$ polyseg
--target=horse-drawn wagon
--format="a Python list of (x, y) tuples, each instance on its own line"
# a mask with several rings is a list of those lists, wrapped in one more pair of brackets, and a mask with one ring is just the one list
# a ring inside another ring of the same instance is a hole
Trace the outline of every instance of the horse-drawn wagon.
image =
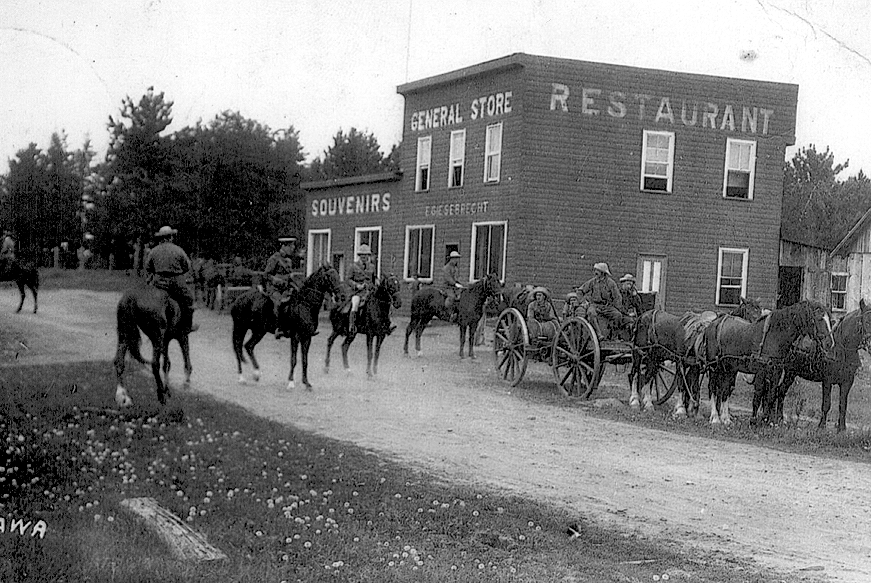
[[(547, 364), (551, 367), (557, 387), (567, 396), (589, 397), (597, 387), (603, 375), (605, 364), (624, 365), (632, 364), (635, 347), (631, 339), (609, 338), (599, 340), (592, 324), (583, 316), (560, 318), (559, 311), (553, 308), (558, 317), (554, 337), (532, 335), (523, 308), (526, 299), (512, 300), (500, 313), (495, 325), (493, 346), (496, 367), (503, 379), (516, 386), (523, 380), (530, 360)], [(652, 391), (657, 401), (665, 402), (673, 391), (676, 377), (674, 367), (666, 364), (660, 372), (652, 377)], [(642, 305), (645, 310), (653, 308), (656, 294), (642, 294)]]

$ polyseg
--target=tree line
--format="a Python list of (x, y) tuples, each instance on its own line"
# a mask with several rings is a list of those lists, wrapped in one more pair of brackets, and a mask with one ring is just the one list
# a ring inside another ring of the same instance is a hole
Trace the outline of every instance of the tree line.
[(340, 129), (333, 139), (333, 144), (308, 167), (298, 133), (292, 125), (275, 130), (238, 112), (224, 111), (211, 120), (170, 132), (173, 103), (150, 88), (137, 102), (126, 96), (117, 115), (108, 117), (109, 144), (104, 160), (99, 160), (88, 141), (79, 149), (69, 149), (64, 135), (52, 134), (49, 147), (43, 151), (33, 143), (10, 159), (8, 172), (0, 176), (0, 226), (14, 230), (22, 255), (31, 259), (65, 241), (74, 249), (84, 242), (92, 246), (92, 252), (105, 260), (112, 253), (120, 265), (128, 257), (136, 241), (146, 242), (159, 227), (167, 224), (179, 229), (180, 244), (191, 253), (224, 261), (234, 256), (262, 257), (274, 251), (277, 234), (303, 235), (305, 195), (300, 189), (301, 181), (321, 180), (398, 170), (398, 146), (385, 157), (374, 135), (353, 128), (347, 133)]

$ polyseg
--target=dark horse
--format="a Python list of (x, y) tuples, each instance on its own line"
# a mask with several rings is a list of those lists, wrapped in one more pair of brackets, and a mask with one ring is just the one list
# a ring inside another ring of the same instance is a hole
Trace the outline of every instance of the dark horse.
[(376, 375), (381, 346), (384, 339), (390, 331), (390, 323), (389, 316), (391, 305), (398, 310), (401, 306), (400, 287), (398, 279), (393, 273), (383, 277), (374, 291), (360, 308), (360, 312), (355, 322), (356, 331), (349, 334), (349, 311), (346, 306), (338, 305), (331, 310), (330, 316), (332, 332), (328, 339), (325, 361), (325, 372), (329, 371), (330, 353), (335, 340), (338, 336), (345, 336), (341, 349), (344, 368), (348, 370), (348, 349), (358, 333), (365, 333), (367, 343), (367, 377), (372, 378)]
[(319, 312), (323, 303), (325, 294), (339, 293), (340, 285), (338, 272), (331, 265), (323, 265), (304, 281), (299, 290), (292, 289), (280, 302), (276, 321), (273, 300), (262, 292), (255, 289), (246, 292), (238, 297), (231, 308), (233, 327), (232, 335), (240, 382), (244, 382), (242, 375), (242, 363), (246, 362), (242, 350), (244, 340), (249, 329), (253, 334), (244, 344), (245, 350), (251, 358), (255, 370), (254, 379), (259, 379), (259, 366), (254, 356), (253, 349), (266, 333), (274, 331), (276, 326), (289, 333), (291, 342), (290, 369), (287, 388), (295, 389), (294, 375), (297, 359), (297, 348), (301, 346), (302, 366), (302, 382), (308, 388), (312, 388), (307, 376), (308, 356), (311, 340), (317, 330)]
[[(483, 306), (488, 297), (497, 297), (501, 292), (501, 283), (497, 274), (492, 273), (462, 290), (459, 300), (454, 303), (454, 309), (457, 314), (456, 320), (460, 327), (460, 359), (464, 358), (464, 347), (467, 336), (469, 341), (469, 357), (475, 359), (473, 335), (483, 314)], [(414, 331), (417, 356), (421, 356), (421, 335), (434, 316), (449, 322), (452, 314), (444, 307), (445, 295), (440, 290), (433, 287), (422, 288), (412, 299), (411, 317), (405, 333), (404, 354), (408, 354), (409, 337)]]
[(794, 347), (787, 357), (784, 367), (772, 367), (766, 379), (764, 375), (757, 375), (754, 380), (753, 417), (756, 417), (760, 405), (765, 404), (764, 421), (774, 422), (783, 418), (783, 404), (786, 394), (797, 377), (822, 384), (822, 401), (819, 425), (821, 429), (826, 427), (828, 414), (831, 407), (831, 390), (833, 385), (839, 385), (839, 411), (837, 432), (845, 431), (848, 397), (860, 364), (858, 352), (860, 348), (868, 349), (868, 344), (871, 339), (871, 307), (861, 300), (859, 308), (845, 315), (833, 329), (834, 347), (831, 359), (811, 343), (805, 350), (802, 345)]
[(0, 281), (13, 281), (16, 283), (20, 293), (20, 301), (16, 313), (21, 312), (25, 299), (25, 287), (29, 288), (33, 296), (34, 306), (33, 312), (36, 313), (38, 308), (38, 298), (39, 276), (37, 268), (31, 265), (20, 262), (18, 259), (14, 259), (8, 266), (5, 271), (0, 271)]
[[(654, 404), (649, 392), (645, 393), (644, 388), (648, 383), (661, 383), (665, 381), (673, 381), (679, 394), (673, 415), (677, 417), (686, 417), (688, 409), (694, 416), (698, 409), (699, 386), (701, 371), (695, 352), (698, 338), (702, 336), (704, 329), (719, 316), (716, 312), (709, 311), (700, 313), (688, 312), (679, 317), (660, 310), (648, 310), (637, 319), (633, 333), (633, 367), (630, 376), (630, 407), (643, 407), (647, 411), (652, 410)], [(739, 304), (730, 314), (752, 322), (757, 320), (764, 312), (759, 302), (741, 297)], [(667, 361), (673, 364), (673, 378), (666, 368)]]
[[(118, 343), (114, 364), (117, 377), (115, 401), (121, 408), (133, 404), (123, 385), (123, 377), (125, 366), (125, 358), (128, 351), (140, 363), (151, 365), (156, 385), (158, 401), (164, 405), (169, 394), (168, 379), (170, 364), (168, 353), (170, 340), (176, 339), (180, 345), (184, 361), (185, 385), (189, 385), (192, 368), (190, 360), (188, 333), (178, 331), (181, 315), (179, 304), (167, 292), (150, 286), (125, 291), (117, 307), (117, 321)], [(152, 361), (143, 359), (140, 351), (141, 329), (152, 343)], [(161, 357), (164, 376), (161, 380)]]
[(727, 400), (733, 391), (737, 372), (756, 374), (771, 366), (782, 366), (794, 342), (804, 335), (811, 337), (827, 354), (832, 348), (834, 343), (829, 315), (825, 307), (817, 302), (806, 300), (785, 308), (775, 310), (765, 317), (752, 323), (740, 318), (724, 316), (717, 319), (704, 330), (704, 342), (705, 366), (709, 372), (709, 391), (711, 402), (710, 424), (731, 424)]

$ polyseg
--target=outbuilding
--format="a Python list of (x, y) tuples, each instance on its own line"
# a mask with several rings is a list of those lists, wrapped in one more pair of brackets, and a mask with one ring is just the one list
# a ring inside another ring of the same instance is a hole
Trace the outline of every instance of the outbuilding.
[(380, 270), (389, 269), (407, 280), (437, 281), (446, 258), (455, 250), (461, 254), (460, 267), (470, 282), (494, 271), (507, 283), (541, 284), (562, 295), (592, 276), (592, 264), (605, 261), (616, 279), (627, 272), (636, 274), (640, 291), (657, 291), (658, 305), (674, 312), (734, 306), (742, 295), (756, 298), (773, 307), (777, 292), (784, 152), (794, 141), (797, 85), (619, 66), (520, 53), (397, 87), (405, 102), (401, 156), (402, 175), (366, 178), (369, 182), (302, 185), (309, 193), (309, 269), (341, 246), (341, 261), (362, 242), (377, 240)]

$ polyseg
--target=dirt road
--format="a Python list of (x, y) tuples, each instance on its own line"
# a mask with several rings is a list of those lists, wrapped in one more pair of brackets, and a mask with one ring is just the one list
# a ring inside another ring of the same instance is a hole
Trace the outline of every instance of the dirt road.
[[(477, 361), (456, 359), (456, 329), (441, 327), (424, 336), (424, 359), (402, 357), (400, 330), (386, 342), (377, 382), (365, 377), (365, 341), (359, 338), (351, 348), (351, 373), (342, 370), (338, 346), (334, 347), (333, 368), (327, 376), (322, 369), (328, 331), (323, 326), (313, 345), (310, 375), (315, 391), (285, 390), (290, 343), (266, 337), (257, 350), (265, 373), (259, 384), (238, 385), (230, 344), (230, 317), (198, 310), (202, 329), (192, 337), (194, 375), (192, 388), (238, 404), (267, 417), (376, 450), (458, 481), (486, 485), (566, 506), (599, 521), (678, 543), (748, 557), (782, 571), (826, 575), (839, 582), (871, 582), (871, 472), (867, 465), (783, 453), (723, 441), (693, 438), (594, 418), (577, 409), (567, 410), (518, 399), (494, 378), (491, 355), (485, 350)], [(112, 358), (115, 344), (114, 310), (118, 294), (74, 291), (47, 291), (42, 294), (39, 314), (12, 315), (17, 296), (8, 290), (0, 295), (0, 326), (26, 327), (30, 347), (18, 354), (21, 363)], [(176, 391), (181, 379), (181, 359), (176, 350), (172, 378)], [(133, 399), (154, 399), (153, 394), (132, 394)], [(114, 382), (108, 378), (106, 391), (113, 392)]]

